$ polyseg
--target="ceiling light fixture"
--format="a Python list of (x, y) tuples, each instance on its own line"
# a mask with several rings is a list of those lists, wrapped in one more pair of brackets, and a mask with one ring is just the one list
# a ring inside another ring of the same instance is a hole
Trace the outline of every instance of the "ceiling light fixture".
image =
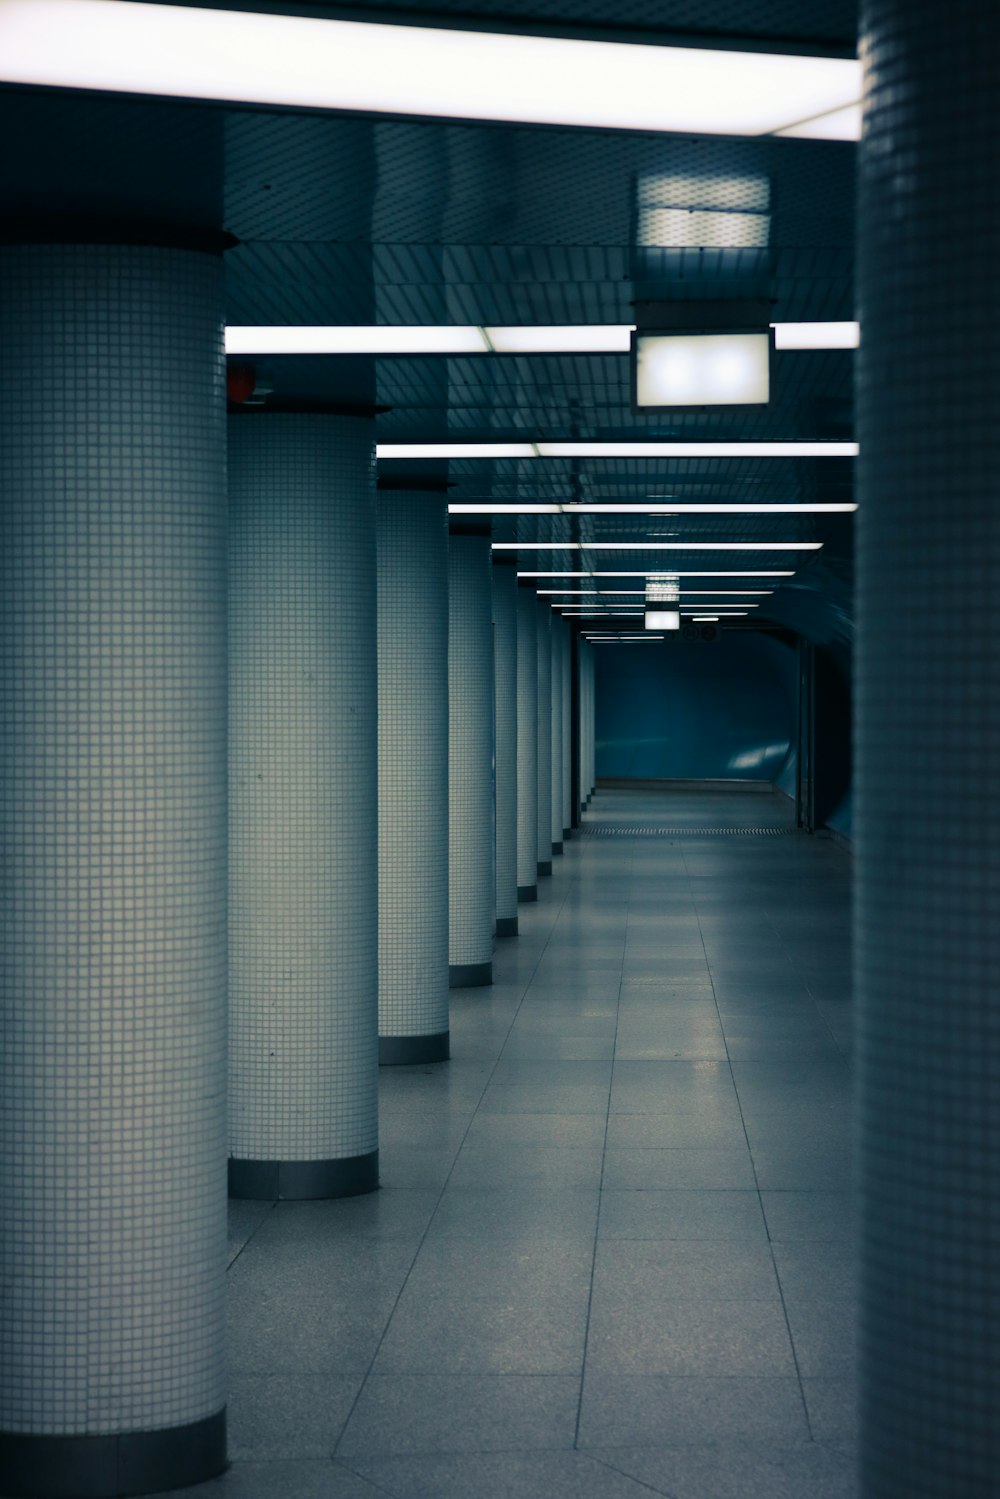
[(862, 97), (860, 63), (846, 59), (596, 41), (135, 3), (130, 0), (0, 0), (0, 78), (13, 83), (328, 110), (619, 129), (744, 135), (841, 130), (843, 139), (858, 139), (854, 117), (833, 118)]
[[(537, 578), (541, 577), (554, 578), (650, 578), (666, 576), (664, 574), (647, 571), (526, 571), (518, 570), (516, 576), (520, 578)], [(674, 572), (669, 575), (678, 578), (695, 578), (738, 577), (759, 578), (790, 577), (794, 576), (794, 570), (737, 570), (709, 571), (703, 570)]]
[(858, 443), (837, 441), (737, 442), (614, 441), (583, 442), (575, 441), (537, 441), (501, 443), (376, 443), (376, 456), (381, 459), (546, 458), (730, 458), (735, 457), (758, 458), (857, 457)]
[(557, 551), (567, 550), (606, 551), (814, 551), (824, 546), (822, 542), (783, 541), (779, 542), (627, 542), (623, 541), (587, 542), (515, 542), (492, 542), (492, 550)]
[[(225, 329), (226, 352), (231, 355), (320, 355), (398, 357), (436, 355), (460, 357), (493, 353), (507, 355), (556, 354), (628, 354), (635, 325), (587, 324), (519, 326), (376, 324), (358, 325), (233, 325)], [(861, 337), (857, 322), (771, 323), (776, 350), (785, 351), (857, 348)], [(0, 19), (4, 9), (0, 0)]]

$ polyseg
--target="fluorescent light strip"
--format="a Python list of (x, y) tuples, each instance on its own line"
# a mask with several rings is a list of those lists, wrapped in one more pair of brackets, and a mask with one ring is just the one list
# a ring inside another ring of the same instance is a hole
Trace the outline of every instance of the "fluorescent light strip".
[(448, 505), (449, 514), (493, 514), (504, 515), (533, 514), (643, 515), (675, 518), (690, 514), (803, 514), (850, 513), (858, 510), (857, 502), (822, 502), (798, 504), (706, 503), (679, 503), (675, 509), (665, 510), (662, 505), (605, 503), (535, 504), (465, 504), (458, 502)]
[(755, 570), (695, 571), (672, 571), (668, 574), (653, 570), (639, 571), (517, 571), (517, 578), (637, 578), (660, 579), (667, 577), (672, 579), (687, 578), (746, 577), (755, 578), (794, 577), (794, 570)]
[[(0, 78), (13, 83), (319, 109), (621, 129), (766, 136), (787, 128), (807, 132), (809, 119), (825, 137), (838, 125), (823, 119), (861, 99), (861, 65), (854, 60), (542, 37), (134, 3), (129, 0), (0, 0)], [(846, 139), (858, 139), (850, 116), (840, 127)]]
[(633, 458), (748, 457), (765, 458), (788, 457), (856, 457), (859, 445), (854, 442), (785, 441), (781, 442), (706, 442), (650, 441), (555, 442), (543, 441), (535, 444), (539, 456), (553, 458)]
[(549, 551), (715, 551), (813, 551), (822, 548), (823, 542), (629, 542), (619, 541), (589, 542), (492, 542), (492, 550)]
[[(430, 355), (463, 356), (486, 354), (629, 354), (634, 325), (590, 325), (586, 324), (518, 326), (371, 324), (367, 325), (229, 325), (225, 332), (226, 352), (231, 355), (321, 355), (395, 357)], [(857, 348), (861, 338), (857, 322), (773, 323), (776, 350), (787, 351)]]
[(645, 441), (559, 442), (540, 441), (503, 443), (376, 443), (376, 457), (381, 459), (552, 458), (727, 458), (738, 457), (757, 458), (856, 457), (859, 450), (857, 442), (790, 441), (786, 442), (705, 442)]
[(716, 615), (700, 615), (700, 616), (691, 616), (691, 622), (720, 622), (720, 616)]

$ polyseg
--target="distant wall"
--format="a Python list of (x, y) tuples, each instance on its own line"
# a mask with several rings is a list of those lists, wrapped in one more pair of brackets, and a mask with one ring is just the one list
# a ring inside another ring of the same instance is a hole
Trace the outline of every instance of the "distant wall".
[(725, 632), (717, 643), (672, 641), (659, 645), (649, 644), (597, 646), (597, 776), (622, 778), (767, 779), (794, 795), (794, 756), (797, 690), (796, 654), (787, 644), (763, 634)]

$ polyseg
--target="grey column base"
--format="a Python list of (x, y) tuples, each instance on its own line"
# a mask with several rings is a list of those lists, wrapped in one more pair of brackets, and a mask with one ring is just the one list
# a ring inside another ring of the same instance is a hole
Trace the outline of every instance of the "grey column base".
[(449, 988), (489, 986), (493, 983), (492, 961), (484, 963), (474, 964), (449, 964)]
[(518, 935), (518, 919), (516, 915), (512, 917), (498, 917), (496, 934), (498, 938), (508, 938)]
[(537, 871), (539, 876), (551, 876), (552, 872), (552, 859), (545, 861), (539, 861), (537, 865)]
[(356, 1157), (319, 1160), (291, 1161), (239, 1159), (230, 1157), (228, 1165), (229, 1197), (259, 1200), (307, 1200), (337, 1198), (363, 1194), (378, 1189), (378, 1154), (376, 1150)]
[(553, 856), (562, 856), (564, 849), (562, 840), (558, 840), (553, 843)]
[(568, 841), (572, 838), (573, 830), (569, 827), (564, 827), (563, 832), (563, 836), (564, 842)]
[(226, 1470), (226, 1409), (202, 1421), (168, 1429), (97, 1436), (57, 1436), (32, 1434), (0, 1433), (0, 1486), (4, 1493), (24, 1499), (109, 1499), (113, 1496), (140, 1495), (188, 1487), (217, 1476)]
[(536, 902), (538, 898), (538, 894), (537, 883), (533, 885), (517, 886), (517, 897), (519, 902)]
[(379, 1065), (408, 1065), (449, 1060), (450, 1054), (450, 1031), (412, 1036), (379, 1036)]

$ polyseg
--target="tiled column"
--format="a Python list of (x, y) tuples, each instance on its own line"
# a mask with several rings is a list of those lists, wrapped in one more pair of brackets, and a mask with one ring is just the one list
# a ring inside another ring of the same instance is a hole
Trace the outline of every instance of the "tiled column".
[(537, 628), (538, 616), (535, 591), (523, 585), (517, 589), (517, 891), (518, 901), (537, 901), (537, 766), (538, 746), (537, 723)]
[(565, 629), (564, 621), (550, 610), (551, 650), (551, 827), (552, 852), (555, 856), (563, 854), (562, 783), (562, 668), (562, 636)]
[(379, 490), (378, 499), (378, 771), (379, 1011), (379, 1054), (382, 1064), (444, 1061), (449, 1056), (448, 883), (448, 529), (446, 494)]
[(376, 553), (373, 423), (369, 418), (262, 412), (230, 418), (230, 1038), (230, 1192), (245, 1198), (307, 1198), (351, 1195), (377, 1187), (377, 934)]
[(536, 600), (537, 626), (537, 874), (543, 876), (552, 874), (552, 778), (551, 609), (544, 600)]
[(581, 803), (583, 808), (588, 807), (594, 784), (594, 648), (590, 641), (580, 640), (581, 698), (581, 732), (580, 736), (582, 760), (581, 775)]
[(493, 708), (492, 573), (489, 535), (453, 535), (450, 540), (449, 595), (449, 958), (451, 987), (492, 984), (495, 866), (493, 846), (492, 730)]
[(865, 1499), (994, 1499), (1000, 1479), (1000, 1087), (1000, 840), (997, 579), (1000, 561), (996, 490), (1000, 445), (995, 396), (1000, 380), (996, 283), (1000, 230), (996, 204), (1000, 143), (996, 124), (1000, 9), (963, 3), (947, 12), (929, 0), (865, 0), (861, 33), (865, 75), (865, 123), (860, 155), (859, 519), (856, 778), (857, 812), (856, 986), (859, 1014), (862, 1223), (861, 1448)]
[(565, 841), (572, 837), (572, 654), (569, 622), (562, 621), (560, 629), (562, 650), (562, 803), (563, 837)]
[(174, 247), (28, 244), (0, 249), (0, 702), (3, 1000), (3, 1211), (0, 1217), (0, 1492), (49, 1496), (134, 1494), (198, 1483), (225, 1467), (224, 1371), (226, 883), (226, 502), (222, 263), (219, 254)]
[(516, 936), (518, 929), (517, 906), (517, 769), (517, 593), (516, 564), (505, 562), (492, 565), (495, 690), (495, 792), (497, 937)]

